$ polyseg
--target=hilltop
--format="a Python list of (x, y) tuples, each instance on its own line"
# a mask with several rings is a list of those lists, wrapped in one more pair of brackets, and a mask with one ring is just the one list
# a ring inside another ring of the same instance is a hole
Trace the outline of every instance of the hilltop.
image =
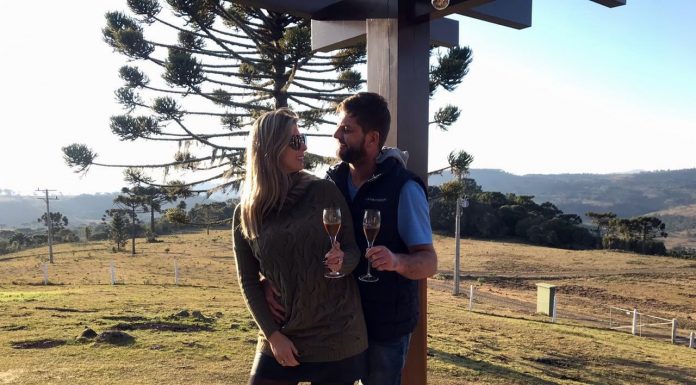
[[(696, 186), (696, 169), (606, 174), (539, 174), (515, 175), (501, 170), (487, 169), (471, 169), (470, 176), (486, 191), (496, 191), (521, 195), (533, 195), (538, 203), (549, 201), (565, 212), (583, 216), (587, 212), (613, 212), (622, 217), (633, 217), (643, 215), (658, 215), (667, 225), (668, 231), (681, 231), (689, 229), (696, 229)], [(445, 171), (440, 175), (435, 174), (429, 177), (429, 184), (436, 185), (452, 179), (451, 172)]]
[[(462, 288), (475, 285), (474, 312), (467, 311), (468, 297), (451, 295), (452, 238), (436, 236), (435, 243), (441, 262), (438, 277), (428, 280), (428, 376), (430, 384), (461, 385), (474, 383), (485, 385), (617, 384), (678, 385), (696, 383), (696, 351), (684, 347), (684, 334), (696, 327), (695, 281), (696, 265), (693, 261), (602, 251), (570, 251), (498, 242), (463, 240)], [(112, 253), (107, 242), (56, 245), (56, 263), (49, 267), (49, 285), (43, 287), (40, 267), (45, 261), (46, 248), (27, 250), (0, 257), (0, 353), (0, 377), (9, 383), (38, 384), (51, 383), (132, 385), (170, 383), (245, 384), (254, 350), (257, 331), (241, 297), (236, 277), (228, 230), (214, 230), (207, 237), (204, 232), (164, 236), (161, 243), (137, 242), (138, 254)], [(670, 329), (641, 327), (641, 333), (655, 338), (632, 336), (628, 332), (608, 329), (610, 325), (626, 325), (631, 319), (620, 313), (610, 313), (607, 305), (638, 309), (647, 315), (679, 319), (681, 341), (673, 346), (664, 332)], [(548, 316), (536, 314), (536, 282), (552, 283), (558, 286), (558, 323), (551, 323)], [(87, 326), (99, 333), (115, 328), (134, 336), (134, 341), (120, 345), (75, 339)], [(114, 262), (116, 285), (109, 284), (109, 266)], [(179, 269), (179, 285), (174, 284), (173, 269), (175, 260)]]

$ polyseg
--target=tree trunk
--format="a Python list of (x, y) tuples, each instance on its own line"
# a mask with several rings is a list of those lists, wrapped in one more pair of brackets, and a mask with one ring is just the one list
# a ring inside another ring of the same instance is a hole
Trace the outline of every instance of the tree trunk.
[(132, 243), (131, 254), (132, 256), (136, 254), (135, 247), (136, 227), (136, 216), (135, 209), (132, 209), (131, 216), (132, 221), (131, 226), (131, 235)]
[(152, 205), (151, 204), (150, 213), (150, 229), (152, 238), (155, 239), (154, 219), (154, 209)]

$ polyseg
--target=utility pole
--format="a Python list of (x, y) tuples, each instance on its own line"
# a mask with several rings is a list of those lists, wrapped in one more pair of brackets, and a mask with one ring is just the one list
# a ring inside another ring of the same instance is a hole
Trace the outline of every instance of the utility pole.
[(461, 219), (462, 209), (468, 207), (469, 203), (465, 194), (457, 198), (456, 206), (455, 225), (455, 254), (454, 279), (453, 295), (460, 295), (460, 239)]
[(46, 218), (48, 229), (48, 235), (49, 257), (49, 263), (53, 263), (52, 241), (53, 241), (52, 221), (50, 213), (50, 209), (49, 200), (58, 200), (57, 196), (52, 197), (54, 198), (49, 198), (49, 191), (54, 191), (56, 190), (43, 189), (45, 190), (37, 189), (37, 191), (42, 191), (46, 194), (44, 198), (37, 198), (40, 199), (45, 200), (46, 206)]

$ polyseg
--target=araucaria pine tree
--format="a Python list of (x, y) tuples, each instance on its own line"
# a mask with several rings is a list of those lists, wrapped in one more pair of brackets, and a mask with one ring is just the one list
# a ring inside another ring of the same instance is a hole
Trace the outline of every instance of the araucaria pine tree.
[[(242, 138), (248, 134), (248, 127), (260, 113), (282, 107), (289, 107), (301, 116), (303, 128), (332, 123), (327, 115), (334, 112), (335, 103), (361, 89), (365, 81), (355, 66), (366, 62), (364, 44), (326, 54), (311, 52), (309, 20), (294, 16), (241, 5), (229, 0), (126, 0), (131, 13), (108, 12), (103, 33), (104, 41), (130, 61), (118, 70), (124, 85), (114, 93), (126, 114), (111, 117), (110, 130), (123, 141), (141, 140), (179, 142), (173, 160), (156, 164), (113, 164), (96, 162), (97, 153), (84, 144), (75, 143), (63, 148), (65, 161), (79, 172), (86, 171), (91, 165), (125, 167), (162, 168), (166, 174), (171, 168), (193, 172), (195, 181), (170, 180), (165, 184), (172, 185), (182, 193), (199, 192), (196, 186), (204, 182), (214, 183), (221, 188), (234, 187), (240, 182), (244, 171), (244, 144)], [(462, 79), (471, 60), (471, 52), (467, 47), (438, 52), (431, 69), (431, 91), (441, 88), (452, 90)], [(433, 123), (445, 128), (458, 117), (458, 109), (450, 106), (436, 114)], [(306, 158), (308, 163), (316, 163), (319, 158), (310, 154)], [(151, 78), (146, 73), (160, 75)]]

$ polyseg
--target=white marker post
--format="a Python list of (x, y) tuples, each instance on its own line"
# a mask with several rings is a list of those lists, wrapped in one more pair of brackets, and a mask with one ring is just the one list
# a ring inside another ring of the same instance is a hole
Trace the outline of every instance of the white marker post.
[(470, 284), (469, 297), (469, 309), (467, 310), (472, 311), (473, 309), (473, 302), (474, 288), (473, 283), (471, 286)]
[(48, 263), (45, 263), (43, 267), (43, 273), (44, 285), (48, 285)]
[(114, 263), (113, 260), (110, 264), (110, 275), (111, 285), (115, 285), (115, 270)]
[(179, 273), (179, 272), (177, 260), (175, 257), (174, 262), (174, 280), (175, 285), (178, 285)]

